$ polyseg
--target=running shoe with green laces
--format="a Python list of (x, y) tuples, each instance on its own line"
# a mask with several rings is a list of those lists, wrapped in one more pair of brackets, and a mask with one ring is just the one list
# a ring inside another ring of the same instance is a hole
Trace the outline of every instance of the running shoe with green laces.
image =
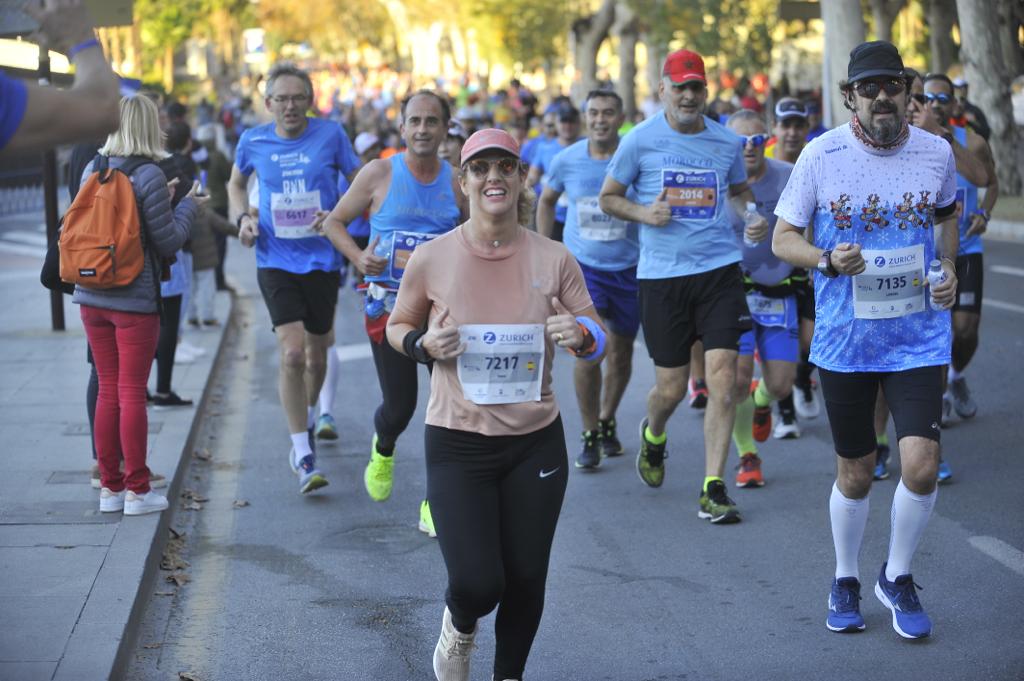
[(707, 490), (702, 493), (699, 500), (698, 518), (707, 519), (714, 524), (722, 524), (735, 523), (741, 520), (740, 514), (734, 502), (728, 497), (724, 481), (714, 480), (707, 485)]
[(418, 524), (418, 529), (432, 538), (436, 538), (436, 534), (428, 501), (424, 499), (421, 503), (420, 510), (420, 516)]
[(595, 470), (601, 465), (601, 456), (598, 446), (598, 430), (592, 430), (590, 431), (584, 431), (581, 436), (582, 448), (580, 453), (575, 460), (575, 467), (584, 470)]
[(621, 443), (617, 437), (616, 428), (616, 421), (613, 419), (598, 421), (598, 443), (601, 455), (604, 457), (614, 457), (624, 455), (624, 450)]
[(315, 438), (323, 440), (329, 440), (333, 441), (338, 439), (338, 432), (336, 423), (331, 414), (324, 413), (320, 415), (316, 422), (315, 431)]
[(666, 451), (666, 442), (659, 445), (651, 443), (646, 439), (645, 434), (649, 420), (645, 417), (641, 422), (639, 429), (641, 446), (636, 461), (637, 473), (644, 484), (654, 488), (660, 487), (663, 483), (665, 475), (664, 460), (667, 456)]
[(382, 456), (377, 449), (377, 437), (375, 433), (372, 440), (371, 457), (364, 472), (364, 482), (366, 490), (371, 499), (378, 502), (386, 501), (391, 495), (393, 484), (393, 478), (394, 456)]

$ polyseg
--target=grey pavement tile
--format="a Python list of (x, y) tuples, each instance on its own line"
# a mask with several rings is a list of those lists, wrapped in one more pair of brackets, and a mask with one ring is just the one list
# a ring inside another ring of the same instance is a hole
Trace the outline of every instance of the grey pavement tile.
[(97, 498), (77, 501), (65, 501), (53, 500), (41, 502), (25, 503), (4, 501), (0, 507), (0, 525), (47, 524), (94, 524), (117, 523), (121, 518), (121, 514), (103, 514), (99, 512)]
[(91, 525), (84, 524), (62, 525), (58, 524), (48, 525), (31, 524), (23, 525), (0, 525), (0, 549), (7, 547), (35, 547), (102, 546), (109, 546), (115, 535), (118, 527), (117, 522)]
[(84, 598), (91, 591), (109, 550), (108, 546), (81, 546), (70, 548), (45, 547), (10, 547), (0, 548), (0, 598), (18, 597), (28, 594), (38, 597), (51, 597)]
[(19, 662), (8, 662), (0, 661), (0, 679), (7, 681), (50, 681), (57, 666), (57, 661)]
[(80, 595), (48, 596), (23, 595), (19, 596), (0, 595), (0, 611), (14, 615), (0, 623), (0, 661), (17, 662), (55, 661), (60, 659), (86, 600), (88, 591), (83, 591)]

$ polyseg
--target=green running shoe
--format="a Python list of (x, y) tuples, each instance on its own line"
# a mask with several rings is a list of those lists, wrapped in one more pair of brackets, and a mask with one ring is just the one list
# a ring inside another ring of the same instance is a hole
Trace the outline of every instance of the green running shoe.
[(649, 420), (645, 417), (642, 421), (639, 428), (641, 445), (636, 462), (637, 473), (644, 484), (654, 488), (660, 487), (663, 483), (665, 475), (664, 460), (667, 456), (665, 451), (666, 443), (656, 445), (647, 441), (645, 434)]
[(740, 514), (735, 504), (727, 495), (725, 485), (722, 481), (714, 480), (708, 484), (707, 490), (702, 493), (699, 500), (698, 518), (707, 519), (714, 524), (726, 524), (740, 522)]
[(339, 436), (336, 423), (331, 414), (324, 413), (320, 415), (316, 422), (315, 431), (315, 438), (323, 440), (337, 440)]
[(432, 538), (436, 538), (436, 534), (428, 501), (426, 500), (422, 500), (420, 508), (420, 516), (418, 526), (419, 531), (423, 532)]
[(364, 473), (364, 484), (370, 498), (378, 502), (386, 501), (391, 495), (393, 484), (393, 478), (394, 456), (383, 457), (377, 450), (377, 435), (374, 434), (372, 442), (371, 457)]

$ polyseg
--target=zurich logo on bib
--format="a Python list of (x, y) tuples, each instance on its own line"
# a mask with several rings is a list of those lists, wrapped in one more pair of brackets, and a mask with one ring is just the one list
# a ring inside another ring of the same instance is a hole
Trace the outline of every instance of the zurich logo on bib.
[(487, 331), (482, 335), (482, 339), (485, 343), (490, 344), (495, 343), (496, 339), (496, 334), (491, 331)]
[(874, 262), (877, 267), (883, 267), (886, 263), (885, 258), (881, 256), (879, 256), (875, 258)]

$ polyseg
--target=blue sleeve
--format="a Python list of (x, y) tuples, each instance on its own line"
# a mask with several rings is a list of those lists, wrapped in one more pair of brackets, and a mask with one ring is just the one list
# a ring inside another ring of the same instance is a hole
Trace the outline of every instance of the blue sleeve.
[(235, 155), (235, 164), (243, 175), (248, 177), (253, 172), (254, 168), (250, 157), (248, 141), (249, 137), (247, 133), (243, 133), (238, 142)]
[(549, 168), (547, 172), (546, 186), (559, 193), (565, 192), (565, 179), (562, 175), (565, 173), (566, 169), (565, 155), (567, 150), (557, 153), (549, 164)]
[(607, 174), (618, 183), (628, 187), (632, 186), (639, 174), (638, 152), (636, 140), (638, 136), (634, 134), (627, 134), (622, 140), (607, 168)]
[(0, 72), (0, 150), (5, 147), (18, 129), (24, 117), (27, 106), (28, 91), (24, 82), (11, 78)]
[(728, 185), (734, 185), (746, 181), (747, 175), (743, 158), (743, 146), (737, 146), (734, 151), (733, 161), (729, 171), (728, 180)]
[(350, 141), (344, 130), (340, 125), (334, 124), (337, 129), (338, 141), (338, 147), (336, 159), (337, 166), (340, 170), (342, 175), (347, 175), (359, 168), (360, 164), (360, 160), (355, 153)]

